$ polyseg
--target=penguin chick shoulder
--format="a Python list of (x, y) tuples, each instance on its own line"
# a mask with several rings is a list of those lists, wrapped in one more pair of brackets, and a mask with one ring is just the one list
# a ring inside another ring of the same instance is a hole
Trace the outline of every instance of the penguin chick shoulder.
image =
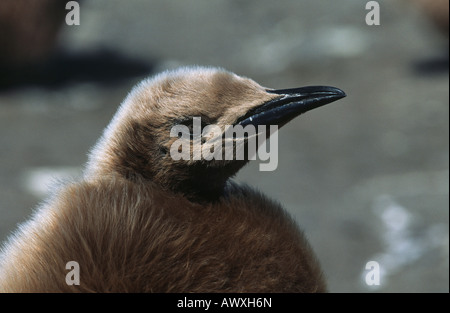
[[(199, 117), (205, 125), (217, 125), (223, 129), (227, 125), (283, 125), (295, 117), (307, 111), (342, 98), (346, 95), (337, 88), (320, 86), (278, 90), (264, 88), (252, 80), (217, 68), (192, 67), (165, 72), (138, 84), (126, 98), (96, 146), (92, 150), (82, 179), (66, 184), (38, 209), (30, 220), (19, 227), (4, 246), (0, 255), (0, 291), (5, 292), (324, 292), (326, 287), (318, 261), (302, 232), (280, 205), (250, 187), (236, 184), (230, 179), (248, 160), (248, 154), (244, 159), (216, 160), (173, 159), (169, 151), (177, 137), (170, 136), (173, 125), (183, 125), (192, 130), (193, 117)], [(79, 284), (66, 284), (66, 263), (76, 261), (80, 269)], [(200, 149), (201, 142), (189, 138), (191, 150)], [(224, 134), (213, 134), (222, 139)]]

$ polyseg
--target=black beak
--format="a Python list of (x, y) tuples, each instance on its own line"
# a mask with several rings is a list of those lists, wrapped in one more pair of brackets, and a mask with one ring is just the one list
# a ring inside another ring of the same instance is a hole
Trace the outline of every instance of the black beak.
[(249, 111), (245, 115), (238, 119), (237, 124), (244, 126), (251, 124), (255, 126), (260, 125), (275, 125), (282, 126), (297, 116), (311, 110), (340, 99), (346, 96), (345, 92), (335, 87), (321, 86), (310, 86), (298, 88), (275, 90), (266, 90), (267, 92), (280, 95), (281, 96), (265, 103)]

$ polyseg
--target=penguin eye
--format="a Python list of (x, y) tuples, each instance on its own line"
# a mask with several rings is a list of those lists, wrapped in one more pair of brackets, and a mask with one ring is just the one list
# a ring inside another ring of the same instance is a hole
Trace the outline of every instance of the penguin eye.
[[(187, 127), (190, 129), (193, 129), (193, 125), (194, 119), (193, 117), (188, 117), (176, 121), (175, 124), (188, 126)], [(201, 124), (201, 128), (203, 128), (206, 126), (211, 124), (209, 121), (209, 119), (204, 117), (200, 117)]]
[[(194, 121), (193, 117), (188, 117), (175, 121), (176, 126), (177, 125), (182, 125), (186, 126), (189, 129), (190, 137), (192, 140), (194, 136)], [(202, 131), (204, 127), (211, 124), (208, 118), (200, 117), (201, 118), (200, 121), (201, 121), (200, 126), (200, 132)], [(180, 131), (178, 134), (179, 139), (182, 135), (182, 134)]]
[(168, 152), (167, 148), (163, 146), (161, 146), (159, 150), (161, 154), (162, 155), (166, 155)]

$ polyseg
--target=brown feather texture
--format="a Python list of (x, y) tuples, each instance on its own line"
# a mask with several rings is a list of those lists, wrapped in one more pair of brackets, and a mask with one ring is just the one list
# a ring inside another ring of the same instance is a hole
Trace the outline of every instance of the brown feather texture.
[[(3, 246), (0, 256), (0, 292), (325, 292), (326, 285), (318, 262), (303, 233), (285, 210), (276, 202), (247, 186), (234, 183), (231, 178), (246, 162), (234, 160), (200, 161), (173, 160), (167, 152), (174, 139), (169, 136), (170, 128), (176, 123), (192, 116), (202, 116), (207, 122), (222, 125), (232, 124), (249, 110), (279, 96), (271, 93), (250, 79), (216, 68), (193, 67), (165, 72), (138, 84), (126, 98), (96, 146), (92, 150), (82, 178), (62, 184), (47, 201), (38, 208), (30, 220), (21, 225)], [(66, 284), (66, 263), (75, 260), (80, 267), (80, 285)]]

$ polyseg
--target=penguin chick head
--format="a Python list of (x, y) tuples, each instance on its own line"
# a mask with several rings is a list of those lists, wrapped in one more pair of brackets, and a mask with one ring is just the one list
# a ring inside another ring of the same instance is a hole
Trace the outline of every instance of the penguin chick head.
[[(200, 67), (189, 67), (163, 73), (139, 83), (126, 98), (100, 140), (91, 152), (86, 174), (90, 177), (118, 174), (128, 179), (142, 178), (153, 182), (165, 189), (180, 193), (193, 200), (215, 200), (222, 194), (227, 180), (237, 172), (248, 160), (248, 153), (243, 159), (225, 157), (225, 145), (231, 141), (232, 147), (237, 150), (237, 137), (225, 137), (226, 128), (240, 126), (276, 125), (281, 126), (296, 116), (314, 108), (346, 96), (341, 90), (331, 87), (306, 87), (293, 89), (275, 90), (264, 88), (252, 80), (221, 69)], [(216, 152), (221, 151), (221, 157), (216, 153), (212, 159), (201, 157), (206, 141), (214, 144)], [(239, 141), (244, 149), (249, 139)]]

